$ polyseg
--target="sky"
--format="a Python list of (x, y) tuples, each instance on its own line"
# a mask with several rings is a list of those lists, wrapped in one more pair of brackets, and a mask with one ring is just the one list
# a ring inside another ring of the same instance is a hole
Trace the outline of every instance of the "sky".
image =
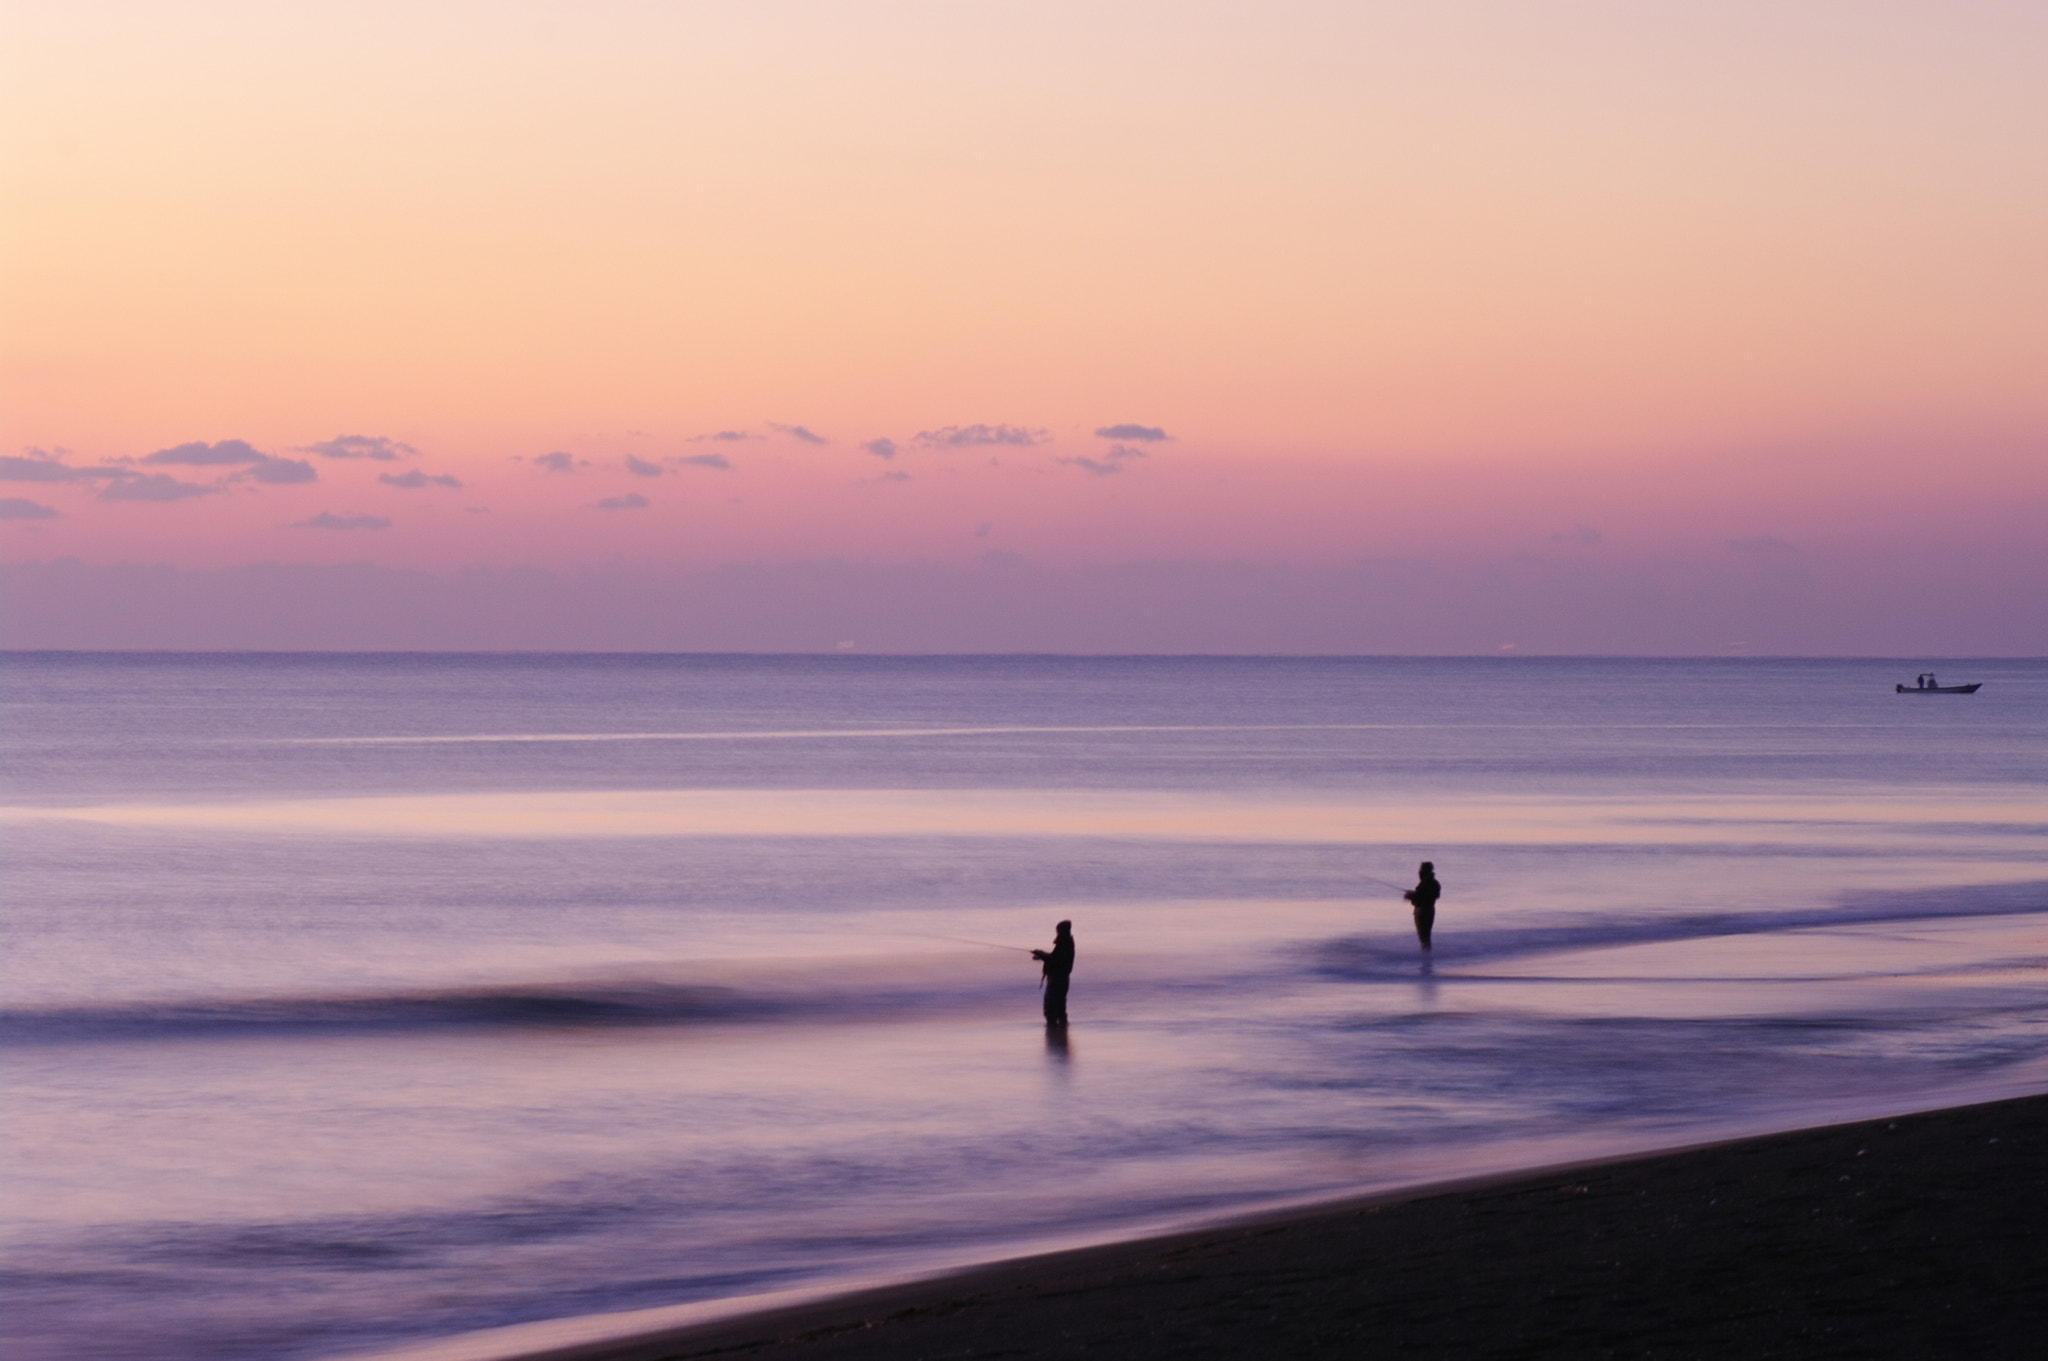
[(802, 2), (11, 0), (0, 31), (0, 640), (13, 647), (612, 647), (661, 649), (2048, 654), (2048, 8), (2029, 0), (1719, 0)]

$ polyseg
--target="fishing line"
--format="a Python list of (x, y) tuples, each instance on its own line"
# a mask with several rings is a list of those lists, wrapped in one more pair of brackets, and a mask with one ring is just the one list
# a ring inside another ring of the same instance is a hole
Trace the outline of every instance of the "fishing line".
[(1021, 947), (947, 935), (919, 932), (921, 933), (911, 933), (924, 938), (943, 940), (987, 948), (993, 948), (1030, 954), (1032, 952), (1029, 947)]

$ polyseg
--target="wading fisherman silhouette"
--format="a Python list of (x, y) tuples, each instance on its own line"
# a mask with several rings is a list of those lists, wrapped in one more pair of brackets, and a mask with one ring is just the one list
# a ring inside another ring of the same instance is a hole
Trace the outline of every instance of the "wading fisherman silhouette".
[(1422, 950), (1431, 950), (1431, 939), (1436, 903), (1441, 895), (1442, 887), (1435, 875), (1433, 862), (1426, 861), (1421, 863), (1419, 870), (1419, 881), (1415, 887), (1404, 892), (1403, 897), (1413, 905), (1415, 927)]
[(1067, 1023), (1066, 1000), (1075, 957), (1075, 944), (1069, 920), (1057, 922), (1054, 944), (1050, 950), (1032, 950), (1032, 957), (1042, 962), (1042, 978), (1044, 990), (1044, 1015), (1048, 1026), (1064, 1027)]

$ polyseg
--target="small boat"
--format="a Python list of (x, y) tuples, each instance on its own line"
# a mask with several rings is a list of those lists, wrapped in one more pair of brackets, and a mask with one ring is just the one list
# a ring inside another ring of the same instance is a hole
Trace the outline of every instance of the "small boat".
[(1895, 692), (1902, 694), (1974, 694), (1980, 687), (1981, 683), (1951, 686), (1941, 686), (1933, 673), (1929, 672), (1916, 677), (1916, 684), (1910, 687), (1902, 684), (1895, 685)]

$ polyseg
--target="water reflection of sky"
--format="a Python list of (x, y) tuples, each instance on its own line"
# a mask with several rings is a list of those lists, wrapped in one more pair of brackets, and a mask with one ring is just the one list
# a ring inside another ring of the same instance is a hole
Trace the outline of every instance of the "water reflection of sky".
[(1793, 845), (1824, 848), (1933, 843), (1950, 852), (1976, 845), (2008, 852), (2023, 844), (2048, 855), (2048, 824), (2036, 789), (1975, 787), (1902, 793), (1864, 790), (1799, 796), (1760, 791), (1667, 795), (1638, 791), (1623, 798), (1574, 795), (1464, 797), (1423, 794), (1310, 798), (1284, 793), (1192, 794), (1163, 791), (1001, 790), (651, 790), (542, 792), (0, 809), (0, 817), (18, 821), (58, 820), (140, 828), (396, 837), (441, 836), (522, 838), (767, 837), (1083, 837), (1283, 843)]

